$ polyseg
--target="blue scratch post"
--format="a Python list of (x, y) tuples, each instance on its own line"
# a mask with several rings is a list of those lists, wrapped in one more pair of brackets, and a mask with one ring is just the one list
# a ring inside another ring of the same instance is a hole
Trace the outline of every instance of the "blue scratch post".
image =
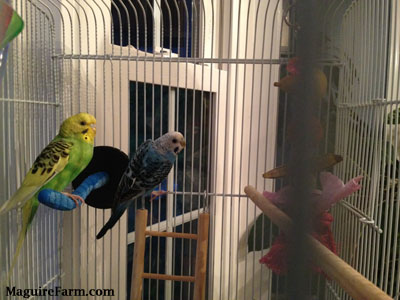
[[(38, 198), (39, 202), (51, 208), (64, 211), (72, 210), (76, 208), (76, 203), (72, 199), (65, 195), (57, 191), (50, 189), (44, 189), (39, 193)], [(77, 195), (85, 199), (89, 195), (92, 190), (97, 189), (105, 185), (109, 180), (109, 175), (105, 172), (98, 172), (86, 178), (72, 194)]]

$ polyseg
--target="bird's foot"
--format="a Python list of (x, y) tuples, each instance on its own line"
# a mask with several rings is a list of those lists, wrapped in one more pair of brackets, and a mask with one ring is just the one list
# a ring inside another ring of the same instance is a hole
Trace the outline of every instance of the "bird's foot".
[(168, 194), (168, 191), (160, 190), (158, 191), (154, 191), (151, 193), (151, 197), (150, 201), (152, 201), (163, 195)]
[[(62, 194), (63, 194), (70, 198), (75, 202), (76, 206), (77, 207), (78, 207), (82, 204), (85, 203), (85, 200), (81, 197), (77, 195), (65, 192), (62, 192)], [(80, 201), (80, 205), (79, 203)]]

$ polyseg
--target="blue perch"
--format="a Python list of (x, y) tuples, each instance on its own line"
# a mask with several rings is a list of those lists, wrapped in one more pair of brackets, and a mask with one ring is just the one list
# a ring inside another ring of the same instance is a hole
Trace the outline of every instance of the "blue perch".
[[(76, 203), (70, 198), (59, 192), (49, 189), (45, 189), (40, 192), (38, 196), (39, 202), (45, 205), (54, 209), (65, 211), (72, 210), (76, 208)], [(109, 179), (109, 175), (105, 172), (98, 172), (86, 178), (80, 185), (72, 194), (78, 195), (84, 199), (89, 195), (92, 190), (97, 189), (103, 186), (107, 183)]]

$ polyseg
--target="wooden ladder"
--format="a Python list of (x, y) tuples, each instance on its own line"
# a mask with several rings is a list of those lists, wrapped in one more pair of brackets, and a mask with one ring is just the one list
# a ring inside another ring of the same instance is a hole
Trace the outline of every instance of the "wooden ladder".
[[(144, 278), (150, 279), (194, 282), (194, 300), (205, 300), (205, 295), (206, 269), (207, 259), (209, 223), (210, 217), (209, 213), (202, 213), (199, 215), (198, 234), (181, 233), (173, 232), (146, 231), (148, 211), (144, 209), (140, 209), (136, 211), (135, 228), (135, 238), (133, 260), (133, 267), (130, 298), (132, 300), (142, 300), (142, 287)], [(152, 236), (172, 238), (176, 238), (193, 239), (197, 240), (195, 269), (195, 276), (183, 276), (149, 273), (144, 273), (144, 257), (146, 236)]]

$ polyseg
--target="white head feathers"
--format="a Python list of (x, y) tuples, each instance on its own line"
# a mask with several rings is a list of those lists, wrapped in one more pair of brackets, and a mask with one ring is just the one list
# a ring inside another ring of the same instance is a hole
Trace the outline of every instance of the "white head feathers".
[(174, 132), (169, 132), (160, 137), (154, 141), (154, 147), (162, 153), (171, 152), (175, 154), (176, 155), (181, 152), (186, 145), (185, 139), (181, 133), (176, 131)]

